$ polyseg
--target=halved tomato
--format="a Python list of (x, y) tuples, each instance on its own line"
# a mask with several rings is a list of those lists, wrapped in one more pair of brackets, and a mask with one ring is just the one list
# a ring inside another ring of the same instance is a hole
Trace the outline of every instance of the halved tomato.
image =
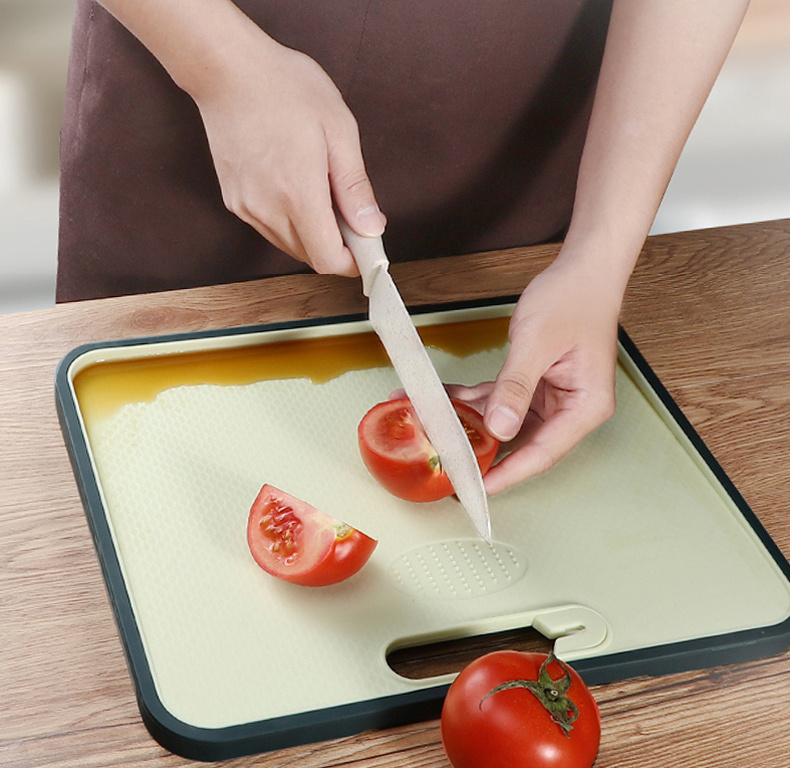
[[(382, 486), (394, 495), (409, 501), (420, 502), (436, 501), (454, 493), (451, 482), (443, 470), (438, 454), (430, 442), (408, 397), (378, 403), (362, 419), (358, 428), (358, 440), (363, 461), (370, 472)], [(453, 405), (466, 431), (483, 474), (491, 467), (498, 449), (498, 441), (485, 430), (482, 415), (466, 403), (452, 399)]]
[(247, 540), (253, 558), (264, 571), (280, 579), (305, 586), (326, 586), (343, 581), (361, 569), (377, 546), (377, 541), (356, 529), (296, 498), (270, 485), (264, 485), (252, 506), (248, 521)]

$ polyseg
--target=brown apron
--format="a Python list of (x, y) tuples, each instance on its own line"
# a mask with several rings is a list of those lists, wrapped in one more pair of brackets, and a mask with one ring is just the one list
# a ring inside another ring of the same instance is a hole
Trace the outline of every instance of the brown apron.
[[(495, 0), (237, 0), (241, 9), (279, 42), (309, 54), (320, 63), (336, 83), (358, 121), (367, 168), (379, 203), (389, 219), (384, 241), (392, 261), (402, 261), (536, 243), (560, 238), (570, 218), (577, 170), (605, 38), (611, 0)], [(221, 283), (302, 271), (307, 268), (276, 250), (246, 224), (225, 209), (198, 109), (146, 49), (102, 8), (90, 0), (77, 0), (61, 140), (61, 198), (57, 300), (65, 301)]]

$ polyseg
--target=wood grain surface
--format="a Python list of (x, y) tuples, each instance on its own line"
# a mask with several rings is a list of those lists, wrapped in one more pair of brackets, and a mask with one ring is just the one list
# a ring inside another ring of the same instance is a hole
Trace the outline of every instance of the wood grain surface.
[[(192, 764), (160, 748), (143, 727), (54, 408), (54, 368), (74, 346), (91, 341), (245, 325), (269, 321), (362, 312), (365, 307), (357, 281), (323, 276), (295, 276), (232, 285), (63, 305), (50, 310), (0, 317), (0, 765), (13, 768), (125, 765), (155, 768)], [(623, 325), (784, 552), (790, 552), (790, 220), (659, 236), (648, 241), (627, 292), (622, 315)], [(790, 652), (769, 659), (656, 678), (645, 677), (593, 688), (604, 720), (598, 768), (759, 765), (763, 768), (787, 768), (790, 758)], [(393, 266), (393, 273), (409, 305), (516, 294), (551, 259), (556, 248), (547, 246)], [(229, 761), (222, 765), (314, 768), (320, 766), (447, 768), (435, 721)]]

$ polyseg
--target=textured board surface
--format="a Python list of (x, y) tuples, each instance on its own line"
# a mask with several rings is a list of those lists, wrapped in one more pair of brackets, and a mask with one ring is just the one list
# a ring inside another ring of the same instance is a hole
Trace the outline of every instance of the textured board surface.
[[(144, 347), (172, 376), (161, 390), (107, 409), (88, 402), (101, 388), (76, 395), (115, 548), (158, 695), (173, 716), (199, 728), (219, 728), (398, 694), (447, 683), (447, 679), (406, 680), (389, 669), (385, 654), (394, 647), (532, 624), (557, 640), (557, 653), (567, 660), (591, 658), (777, 624), (790, 616), (790, 591), (781, 570), (624, 352), (617, 377), (618, 413), (551, 472), (490, 500), (494, 548), (481, 541), (454, 499), (420, 506), (393, 498), (368, 475), (357, 453), (356, 426), (366, 411), (399, 385), (392, 368), (375, 364), (316, 379), (299, 372), (240, 384), (179, 382), (179, 343)], [(271, 579), (251, 561), (245, 538), (248, 510), (263, 482), (278, 486), (379, 539), (379, 546), (365, 569), (345, 583), (321, 589), (300, 588)], [(429, 350), (443, 382), (471, 383), (493, 378), (505, 358), (505, 344), (464, 354)], [(138, 348), (87, 353), (72, 364), (72, 373), (141, 355)], [(243, 345), (243, 337), (219, 337), (202, 345)], [(280, 341), (279, 331), (254, 337)]]

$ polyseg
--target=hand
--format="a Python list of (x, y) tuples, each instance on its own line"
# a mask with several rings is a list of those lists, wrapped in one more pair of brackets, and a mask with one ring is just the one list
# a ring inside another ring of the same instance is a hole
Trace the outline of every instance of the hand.
[(473, 387), (449, 387), (450, 395), (470, 403), (484, 414), (487, 429), (503, 442), (503, 448), (511, 452), (485, 474), (485, 485), (489, 494), (497, 494), (524, 480), (548, 471), (584, 437), (603, 423), (614, 413), (617, 348), (617, 326), (622, 293), (599, 264), (561, 254), (553, 264), (531, 282), (518, 301), (510, 323), (510, 347), (505, 363), (495, 382), (486, 382)]
[(333, 201), (352, 229), (363, 235), (381, 235), (385, 225), (364, 166), (356, 121), (329, 77), (310, 57), (278, 44), (251, 22), (242, 39), (235, 41), (230, 58), (220, 72), (209, 79), (210, 86), (192, 94), (200, 109), (226, 206), (277, 247), (320, 272), (354, 276), (359, 273), (351, 253), (344, 247), (333, 210)]

